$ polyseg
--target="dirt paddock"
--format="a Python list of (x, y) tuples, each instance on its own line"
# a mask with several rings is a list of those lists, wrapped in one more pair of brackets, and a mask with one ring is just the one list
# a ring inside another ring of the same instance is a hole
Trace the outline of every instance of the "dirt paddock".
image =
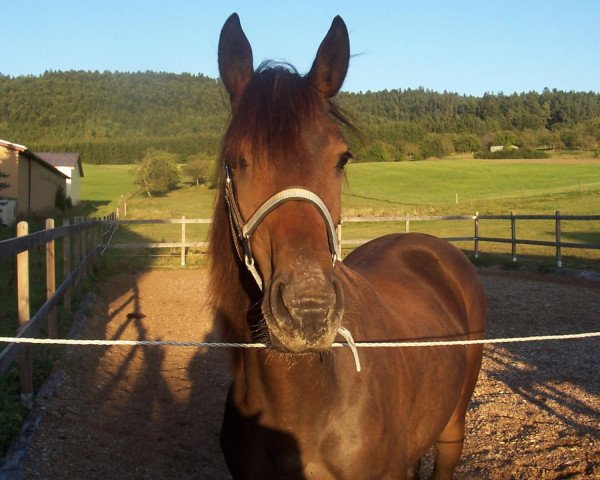
[[(61, 367), (65, 373), (62, 385), (40, 403), (39, 426), (14, 477), (29, 479), (229, 479), (217, 442), (228, 379), (225, 351), (175, 347), (74, 347)], [(469, 410), (464, 454), (456, 475), (460, 479), (537, 479), (600, 478), (600, 338), (582, 340), (486, 346), (483, 370)], [(210, 319), (203, 304), (206, 279), (204, 270), (173, 270), (115, 276), (103, 286), (89, 312), (81, 338), (206, 340), (214, 338)], [(600, 284), (562, 277), (480, 269), (490, 302), (488, 338), (600, 331)]]

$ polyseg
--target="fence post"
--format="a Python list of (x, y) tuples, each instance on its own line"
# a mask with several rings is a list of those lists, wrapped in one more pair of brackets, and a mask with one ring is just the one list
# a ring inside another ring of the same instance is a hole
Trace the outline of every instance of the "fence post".
[[(86, 229), (86, 239), (87, 237), (86, 246), (86, 256), (91, 253), (94, 247), (94, 227), (93, 220), (89, 217), (85, 219), (88, 225)], [(93, 273), (93, 261), (89, 261), (87, 268), (87, 276), (91, 276)]]
[[(80, 251), (80, 256), (78, 266), (82, 264), (86, 256), (87, 240), (86, 235), (88, 234), (83, 226), (85, 223), (85, 217), (79, 217), (79, 223), (82, 224), (82, 228), (79, 231), (79, 235), (80, 243), (79, 241)], [(81, 280), (85, 280), (87, 276), (87, 269), (81, 269)]]
[(411, 221), (407, 220), (405, 222), (405, 233), (409, 233), (410, 231), (410, 222)]
[[(46, 284), (47, 300), (50, 300), (54, 296), (56, 289), (56, 272), (55, 249), (55, 240), (50, 240), (46, 245)], [(48, 338), (57, 338), (57, 315), (56, 306), (48, 313)], [(52, 230), (55, 226), (54, 218), (48, 218), (45, 225), (47, 230)]]
[(555, 230), (556, 234), (556, 257), (557, 267), (560, 268), (562, 267), (561, 244), (561, 224), (560, 211), (557, 210), (555, 214), (556, 214), (556, 220), (555, 224), (556, 226)]
[[(101, 233), (102, 224), (98, 218), (96, 220), (95, 218), (94, 237), (94, 249), (96, 249), (101, 243), (102, 242)], [(94, 265), (96, 265), (98, 260), (98, 255), (95, 255)]]
[(478, 258), (479, 256), (479, 212), (475, 212), (474, 227), (474, 254), (475, 258)]
[[(73, 269), (77, 269), (81, 262), (81, 242), (80, 231), (75, 231), (73, 237), (73, 248), (74, 252), (73, 265)], [(77, 227), (80, 222), (80, 217), (74, 217), (73, 224), (74, 227)], [(74, 284), (77, 284), (80, 280), (79, 274), (75, 280)]]
[[(71, 272), (71, 258), (70, 235), (70, 230), (67, 230), (67, 232), (63, 238), (63, 281), (67, 279)], [(65, 292), (63, 299), (63, 305), (66, 312), (71, 312), (71, 290), (69, 287)], [(70, 223), (69, 219), (65, 218), (63, 221), (63, 226), (69, 227)]]
[(184, 244), (186, 240), (186, 229), (185, 216), (182, 216), (181, 233), (181, 266), (186, 266), (186, 249)]
[(512, 256), (512, 261), (515, 262), (517, 261), (516, 254), (516, 223), (515, 212), (511, 210), (511, 234)]
[[(29, 253), (27, 250), (17, 255), (17, 281), (18, 311), (19, 327), (23, 326), (30, 320), (30, 299), (29, 276)], [(21, 402), (29, 406), (33, 399), (33, 381), (32, 366), (31, 345), (23, 345), (22, 348), (19, 362), (20, 372)], [(17, 225), (17, 237), (28, 236), (28, 222), (21, 221)]]

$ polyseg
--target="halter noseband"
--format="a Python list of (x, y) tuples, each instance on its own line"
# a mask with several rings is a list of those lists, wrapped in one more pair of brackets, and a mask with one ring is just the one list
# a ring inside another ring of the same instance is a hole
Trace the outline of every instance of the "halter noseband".
[(260, 289), (263, 289), (262, 280), (256, 268), (252, 254), (250, 240), (251, 236), (261, 223), (272, 211), (285, 202), (293, 200), (309, 202), (317, 209), (325, 222), (329, 246), (332, 256), (333, 265), (341, 256), (341, 251), (337, 235), (337, 230), (326, 206), (319, 196), (308, 190), (301, 188), (291, 188), (285, 189), (273, 195), (261, 205), (245, 224), (234, 194), (233, 181), (229, 166), (225, 165), (225, 197), (228, 207), (231, 230), (235, 248), (240, 259), (244, 262)]

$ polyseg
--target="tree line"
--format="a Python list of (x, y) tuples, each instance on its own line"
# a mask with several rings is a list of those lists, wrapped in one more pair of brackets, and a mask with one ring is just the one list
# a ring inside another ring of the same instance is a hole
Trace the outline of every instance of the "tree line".
[[(200, 75), (148, 72), (126, 73), (76, 71), (62, 72), (48, 71), (42, 75), (14, 77), (0, 75), (0, 138), (24, 144), (36, 151), (78, 151), (86, 163), (132, 163), (140, 160), (148, 148), (172, 153), (181, 163), (194, 155), (216, 155), (229, 114), (228, 100), (219, 80)], [(489, 93), (479, 97), (417, 89), (357, 93), (341, 92), (336, 99), (337, 104), (352, 117), (363, 133), (362, 138), (351, 138), (353, 153), (358, 161), (396, 161), (446, 156), (452, 153), (486, 151), (490, 145), (514, 145), (525, 151), (571, 149), (598, 150), (600, 145), (600, 94), (593, 92), (568, 92), (546, 89), (542, 92), (515, 93), (510, 95)]]

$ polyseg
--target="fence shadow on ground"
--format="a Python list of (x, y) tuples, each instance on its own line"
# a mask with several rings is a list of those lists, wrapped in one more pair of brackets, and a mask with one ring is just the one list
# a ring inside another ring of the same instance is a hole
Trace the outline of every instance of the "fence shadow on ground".
[[(487, 346), (485, 352), (488, 376), (502, 383), (513, 392), (565, 425), (582, 434), (587, 433), (600, 438), (600, 427), (597, 422), (600, 404), (600, 383), (590, 374), (594, 359), (598, 359), (597, 337), (588, 339), (518, 343)], [(597, 306), (600, 302), (600, 292), (596, 283), (575, 279), (565, 279), (561, 283), (551, 282), (549, 276), (527, 274), (519, 279), (513, 274), (506, 272), (508, 282), (519, 282), (520, 294), (492, 282), (485, 282), (490, 302), (487, 338), (495, 338), (506, 336), (516, 337), (594, 332), (598, 330), (598, 311)], [(579, 418), (590, 421), (578, 421), (563, 412), (565, 406)], [(560, 411), (555, 407), (561, 405)]]
[(112, 202), (109, 200), (99, 200), (95, 201), (89, 200), (82, 200), (74, 209), (75, 214), (78, 216), (82, 216), (90, 218), (99, 217), (99, 211), (105, 211), (107, 206)]
[[(228, 478), (227, 470), (220, 452), (218, 438), (224, 403), (229, 382), (227, 355), (221, 350), (187, 347), (145, 346), (116, 346), (108, 348), (79, 348), (67, 363), (70, 385), (64, 391), (64, 406), (73, 412), (62, 418), (53, 426), (53, 418), (43, 429), (62, 431), (60, 438), (47, 442), (44, 465), (35, 461), (35, 451), (29, 455), (28, 478), (78, 478), (79, 472), (86, 471), (85, 479), (118, 478), (194, 478), (219, 479)], [(148, 272), (133, 274), (127, 273), (110, 278), (100, 293), (83, 335), (110, 339), (159, 340), (163, 339), (216, 341), (214, 332), (192, 333), (207, 327), (179, 321), (177, 316), (183, 299), (171, 294), (168, 299), (155, 280), (148, 280)], [(187, 278), (194, 274), (203, 275), (202, 271), (187, 270)], [(191, 316), (192, 308), (183, 309), (182, 317)], [(150, 302), (151, 297), (158, 297), (159, 302)]]

